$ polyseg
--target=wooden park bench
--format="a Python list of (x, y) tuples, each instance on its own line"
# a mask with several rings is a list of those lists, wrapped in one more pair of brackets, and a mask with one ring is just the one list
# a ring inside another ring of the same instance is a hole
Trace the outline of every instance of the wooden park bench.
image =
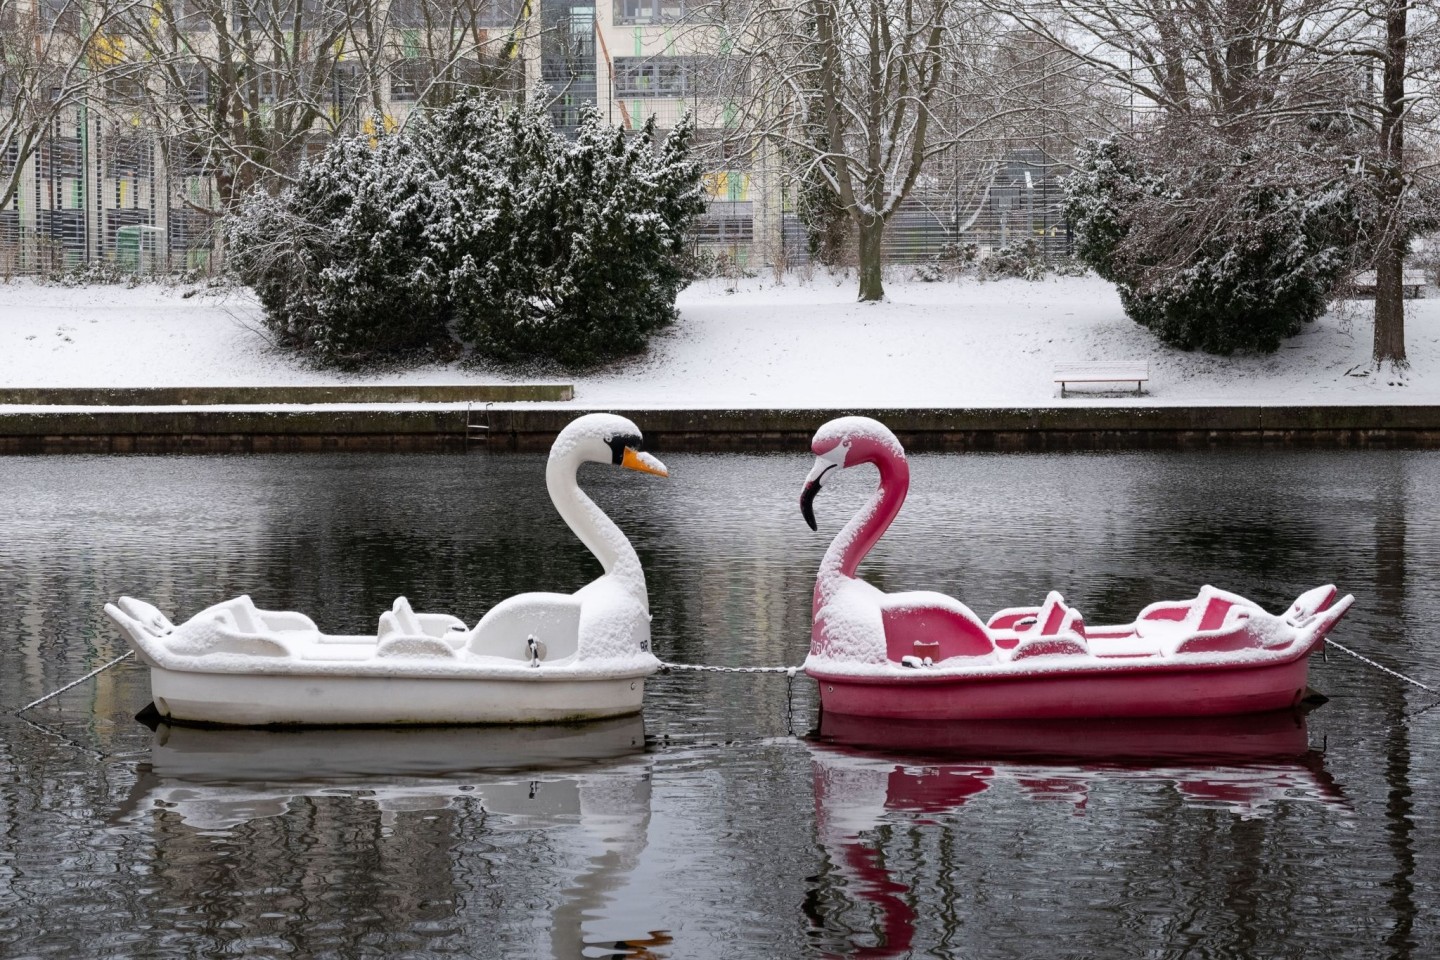
[[(1406, 269), (1402, 272), (1402, 296), (1407, 299), (1416, 299), (1421, 297), (1427, 278), (1422, 270)], [(1374, 297), (1376, 293), (1376, 271), (1370, 270), (1356, 274), (1353, 280), (1355, 295), (1365, 297)]]
[(1062, 398), (1066, 395), (1067, 384), (1082, 383), (1135, 383), (1136, 396), (1143, 394), (1143, 386), (1148, 380), (1148, 361), (1081, 361), (1055, 362), (1053, 380), (1060, 385)]

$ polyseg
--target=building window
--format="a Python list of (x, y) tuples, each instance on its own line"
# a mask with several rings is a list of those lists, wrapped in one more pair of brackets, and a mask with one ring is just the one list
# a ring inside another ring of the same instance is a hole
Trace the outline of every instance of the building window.
[(209, 98), (210, 80), (209, 70), (203, 64), (181, 64), (176, 67), (176, 78), (187, 103), (198, 105), (206, 104)]
[(207, 4), (204, 0), (171, 0), (170, 13), (176, 28), (183, 33), (209, 32), (214, 28), (210, 15), (215, 8), (214, 0)]
[(237, 0), (232, 15), (232, 29), (239, 32), (248, 26), (252, 29), (264, 29), (276, 24), (283, 30), (294, 30), (298, 14), (303, 29), (305, 25), (333, 24), (340, 14), (338, 10), (327, 6), (324, 0), (299, 0), (298, 4), (293, 0)]
[(739, 63), (732, 58), (699, 56), (693, 57), (657, 57), (618, 57), (614, 59), (613, 72), (614, 97), (623, 98), (670, 98), (692, 96), (714, 96), (737, 89)]
[(474, 0), (467, 2), (460, 0), (392, 0), (389, 9), (390, 26), (433, 28), (440, 27), (466, 29), (473, 27), (510, 28), (516, 26), (520, 18), (523, 0)]
[(430, 60), (421, 58), (411, 58), (393, 62), (390, 77), (390, 100), (396, 102), (414, 102), (418, 100), (422, 91), (427, 88), (432, 78), (432, 65)]
[(687, 8), (693, 5), (694, 0), (614, 0), (614, 24), (629, 24), (673, 23), (682, 20), (688, 12)]

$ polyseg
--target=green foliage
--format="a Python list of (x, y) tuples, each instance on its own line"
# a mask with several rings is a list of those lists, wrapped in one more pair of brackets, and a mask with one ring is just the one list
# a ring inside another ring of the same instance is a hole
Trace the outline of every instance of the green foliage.
[(267, 323), (282, 341), (333, 365), (350, 366), (457, 346), (477, 357), (505, 362), (548, 360), (580, 366), (641, 350), (653, 332), (673, 320), (675, 296), (691, 276), (684, 248), (686, 230), (704, 206), (698, 166), (688, 155), (695, 125), (687, 118), (660, 143), (652, 120), (636, 137), (607, 126), (591, 110), (572, 142), (553, 130), (543, 107), (505, 108), (490, 100), (466, 99), (420, 119), (409, 132), (383, 137), (373, 149), (364, 139), (337, 141), (279, 197), (255, 195), (229, 226), (232, 263), (244, 281), (254, 287), (266, 310)]
[(1347, 245), (1352, 242), (1353, 188), (1343, 176), (1318, 164), (1300, 172), (1283, 167), (1259, 148), (1192, 143), (1190, 154), (1171, 152), (1169, 164), (1150, 163), (1137, 149), (1112, 141), (1090, 141), (1077, 154), (1077, 173), (1066, 179), (1066, 212), (1074, 229), (1077, 258), (1117, 286), (1126, 314), (1171, 345), (1221, 354), (1244, 348), (1270, 352), (1320, 315), (1347, 262)]
[(511, 146), (496, 184), (487, 184), (485, 169), (464, 169), (461, 183), (474, 182), (490, 193), (490, 211), (481, 228), (458, 235), (450, 291), (456, 311), (455, 335), (484, 355), (505, 361), (541, 358), (581, 365), (642, 350), (650, 335), (673, 320), (675, 296), (690, 278), (684, 232), (703, 208), (698, 166), (688, 159), (694, 124), (687, 119), (659, 144), (653, 119), (634, 137), (603, 123), (595, 110), (586, 111), (574, 142), (551, 134), (546, 116), (539, 108), (512, 112), (503, 119)]
[(997, 247), (989, 256), (979, 261), (978, 272), (982, 279), (1014, 278), (1036, 280), (1043, 278), (1048, 271), (1048, 265), (1037, 241), (1029, 237)]
[(406, 137), (385, 137), (373, 148), (362, 138), (335, 140), (321, 157), (303, 168), (295, 185), (277, 198), (258, 192), (248, 197), (242, 214), (227, 223), (232, 268), (255, 291), (266, 311), (266, 323), (282, 342), (336, 366), (355, 366), (444, 346), (448, 308), (443, 295), (443, 275), (426, 236), (426, 227), (437, 211), (438, 195), (433, 167)]

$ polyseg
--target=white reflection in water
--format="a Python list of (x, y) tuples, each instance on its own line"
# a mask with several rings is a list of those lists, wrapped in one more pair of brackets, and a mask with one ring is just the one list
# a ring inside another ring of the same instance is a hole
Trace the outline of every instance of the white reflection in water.
[[(639, 715), (585, 724), (512, 727), (314, 729), (282, 732), (250, 729), (210, 729), (162, 725), (155, 730), (149, 765), (144, 765), (116, 819), (129, 824), (153, 823), (157, 810), (197, 833), (224, 834), (258, 820), (291, 816), (301, 801), (343, 797), (372, 805), (379, 815), (381, 837), (391, 837), (407, 815), (456, 809), (460, 803), (480, 807), (484, 835), (527, 830), (553, 835), (567, 862), (576, 865), (554, 903), (549, 921), (552, 957), (577, 958), (598, 943), (607, 955), (645, 955), (631, 951), (670, 942), (666, 931), (608, 932), (616, 923), (609, 908), (630, 880), (648, 843), (653, 762), (645, 752), (643, 720)], [(427, 869), (447, 871), (451, 865), (443, 856)], [(157, 842), (165, 843), (165, 833), (157, 827)]]

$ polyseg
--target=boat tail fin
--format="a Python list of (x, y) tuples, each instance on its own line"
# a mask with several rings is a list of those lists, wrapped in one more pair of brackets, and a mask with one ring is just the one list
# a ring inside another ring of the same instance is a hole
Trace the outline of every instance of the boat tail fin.
[(1347, 594), (1310, 615), (1308, 622), (1303, 620), (1296, 625), (1311, 634), (1313, 642), (1318, 641), (1328, 634), (1350, 608), (1354, 601), (1353, 595)]
[(117, 626), (137, 639), (144, 637), (161, 637), (174, 629), (174, 624), (159, 609), (148, 603), (129, 597), (122, 597), (115, 604), (107, 603), (104, 608), (106, 614)]
[(1339, 591), (1334, 585), (1328, 584), (1305, 592), (1294, 603), (1285, 616), (1296, 621), (1331, 608)]

